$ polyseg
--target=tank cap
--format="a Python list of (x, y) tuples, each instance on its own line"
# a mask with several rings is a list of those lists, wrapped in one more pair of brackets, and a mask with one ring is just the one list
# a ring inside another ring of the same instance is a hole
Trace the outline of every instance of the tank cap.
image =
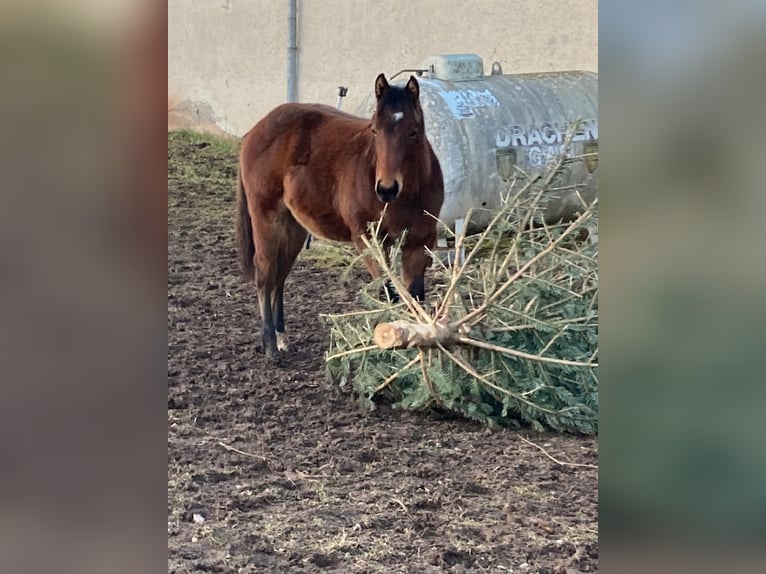
[(466, 81), (483, 79), (484, 75), (483, 62), (481, 57), (475, 54), (444, 54), (440, 55), (431, 56), (425, 59), (421, 67), (428, 70), (427, 74), (430, 79), (435, 79), (451, 81)]

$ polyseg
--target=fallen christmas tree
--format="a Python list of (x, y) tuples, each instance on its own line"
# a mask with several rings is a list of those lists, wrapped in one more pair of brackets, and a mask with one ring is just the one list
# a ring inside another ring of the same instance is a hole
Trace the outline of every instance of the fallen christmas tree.
[[(534, 428), (586, 434), (597, 433), (598, 388), (597, 383), (598, 316), (597, 293), (597, 202), (588, 205), (583, 201), (577, 217), (572, 222), (546, 225), (542, 218), (552, 182), (564, 159), (560, 159), (544, 179), (525, 182), (519, 191), (508, 197), (481, 234), (455, 236), (454, 260), (444, 263), (434, 254), (436, 264), (427, 275), (432, 286), (426, 305), (411, 298), (401, 283), (398, 266), (389, 264), (382, 242), (373, 228), (367, 249), (382, 268), (384, 277), (361, 292), (364, 310), (325, 317), (331, 325), (331, 342), (326, 358), (329, 378), (338, 385), (352, 384), (365, 408), (374, 408), (374, 397), (385, 393), (399, 408), (419, 410), (436, 409), (455, 413), (488, 424), (528, 424)], [(402, 297), (399, 304), (382, 301), (376, 295), (387, 280)], [(389, 260), (399, 261), (397, 245)]]

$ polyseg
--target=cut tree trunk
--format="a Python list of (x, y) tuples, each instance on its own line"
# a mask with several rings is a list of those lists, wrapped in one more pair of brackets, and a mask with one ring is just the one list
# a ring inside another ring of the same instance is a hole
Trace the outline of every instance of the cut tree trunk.
[(433, 324), (413, 323), (402, 320), (398, 320), (388, 323), (381, 323), (376, 326), (373, 333), (373, 340), (380, 349), (399, 349), (417, 347), (423, 348), (434, 347), (439, 343), (443, 346), (451, 346), (457, 338), (457, 333), (448, 327), (438, 323)]

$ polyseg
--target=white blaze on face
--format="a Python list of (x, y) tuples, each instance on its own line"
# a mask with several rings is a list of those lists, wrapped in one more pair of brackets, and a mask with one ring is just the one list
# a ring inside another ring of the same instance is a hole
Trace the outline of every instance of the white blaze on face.
[(398, 122), (403, 118), (404, 114), (403, 112), (399, 111), (397, 111), (392, 114), (391, 118), (393, 123), (397, 123)]

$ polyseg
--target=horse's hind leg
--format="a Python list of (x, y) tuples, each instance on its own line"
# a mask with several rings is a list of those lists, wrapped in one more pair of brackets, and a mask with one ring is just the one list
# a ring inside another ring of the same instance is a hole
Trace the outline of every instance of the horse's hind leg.
[(277, 353), (277, 344), (273, 312), (271, 302), (274, 291), (275, 275), (272, 262), (263, 262), (266, 257), (260, 255), (259, 250), (256, 250), (256, 259), (260, 260), (256, 265), (256, 286), (258, 301), (262, 324), (262, 339), (263, 349), (268, 358), (274, 358)]
[(277, 348), (281, 351), (287, 351), (289, 347), (285, 332), (284, 309), (284, 285), (287, 277), (298, 255), (302, 249), (307, 236), (307, 231), (290, 215), (283, 220), (284, 226), (282, 230), (282, 241), (279, 247), (277, 282), (272, 302), (272, 312), (275, 320), (276, 340)]
[(284, 283), (275, 289), (272, 304), (272, 311), (275, 321), (276, 346), (279, 351), (285, 352), (289, 350), (289, 346), (285, 335), (284, 312)]
[(260, 213), (258, 218), (254, 219), (253, 232), (255, 247), (254, 263), (255, 269), (255, 283), (262, 326), (262, 338), (263, 350), (268, 358), (275, 358), (277, 354), (277, 346), (273, 311), (271, 303), (277, 284), (278, 260), (278, 246), (273, 239), (274, 234), (279, 232), (278, 222)]

